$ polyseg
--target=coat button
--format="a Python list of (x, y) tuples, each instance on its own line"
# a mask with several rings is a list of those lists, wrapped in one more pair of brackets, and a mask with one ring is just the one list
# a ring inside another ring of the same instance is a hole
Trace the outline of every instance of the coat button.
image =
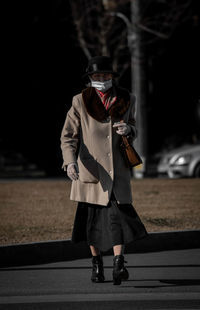
[(107, 136), (108, 140), (110, 137), (108, 134)]
[(110, 157), (110, 153), (106, 154)]
[(109, 173), (111, 174), (112, 172), (110, 169)]

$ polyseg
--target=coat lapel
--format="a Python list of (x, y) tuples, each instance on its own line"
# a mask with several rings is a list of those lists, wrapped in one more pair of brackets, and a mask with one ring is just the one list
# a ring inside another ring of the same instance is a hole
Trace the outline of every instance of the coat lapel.
[(130, 104), (130, 96), (128, 92), (124, 89), (116, 87), (117, 100), (116, 101), (110, 108), (111, 109), (106, 110), (101, 101), (101, 100), (93, 87), (85, 88), (82, 92), (82, 96), (85, 107), (89, 115), (98, 121), (102, 121), (104, 120), (110, 115), (112, 119), (119, 119), (124, 115), (128, 108)]

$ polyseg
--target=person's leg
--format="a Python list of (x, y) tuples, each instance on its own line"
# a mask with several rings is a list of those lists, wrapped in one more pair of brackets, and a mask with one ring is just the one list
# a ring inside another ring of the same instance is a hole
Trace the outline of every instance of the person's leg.
[(120, 285), (122, 280), (127, 280), (129, 276), (127, 269), (124, 266), (124, 255), (123, 257), (124, 251), (124, 245), (117, 245), (113, 246), (114, 257), (113, 262), (113, 284), (116, 285)]
[(97, 248), (92, 245), (90, 245), (90, 248), (92, 256), (96, 256), (100, 255), (100, 252), (98, 248)]
[(103, 260), (100, 252), (98, 248), (97, 248), (92, 245), (90, 245), (90, 248), (92, 256), (92, 266), (93, 264), (92, 272), (91, 281), (97, 283), (105, 282), (104, 281), (104, 275)]
[(124, 245), (117, 245), (113, 246), (113, 248), (114, 256), (119, 255), (123, 255), (124, 253)]

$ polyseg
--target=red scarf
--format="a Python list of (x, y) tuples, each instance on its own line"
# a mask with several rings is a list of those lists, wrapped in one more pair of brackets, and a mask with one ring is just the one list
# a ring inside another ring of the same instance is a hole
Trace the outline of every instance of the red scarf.
[(104, 93), (96, 89), (96, 91), (100, 98), (106, 110), (107, 110), (116, 102), (117, 98), (113, 93), (113, 91), (112, 90), (108, 90), (108, 91)]

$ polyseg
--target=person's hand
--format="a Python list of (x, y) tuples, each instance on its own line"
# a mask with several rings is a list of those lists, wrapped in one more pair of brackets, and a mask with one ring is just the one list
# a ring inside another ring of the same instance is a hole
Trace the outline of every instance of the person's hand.
[(113, 126), (115, 129), (117, 126), (117, 130), (116, 133), (120, 135), (128, 135), (128, 134), (131, 130), (130, 126), (128, 125), (124, 122), (120, 122), (118, 123), (114, 123)]
[(67, 174), (69, 178), (73, 181), (74, 179), (74, 181), (78, 180), (79, 176), (79, 171), (78, 166), (76, 162), (72, 162), (74, 163), (70, 163), (67, 167)]

